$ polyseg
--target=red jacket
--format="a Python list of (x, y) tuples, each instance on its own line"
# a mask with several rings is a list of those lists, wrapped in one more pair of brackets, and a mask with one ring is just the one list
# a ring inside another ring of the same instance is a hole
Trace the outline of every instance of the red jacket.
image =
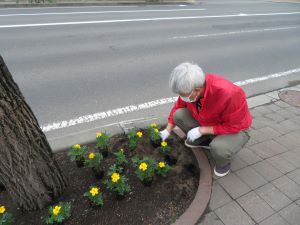
[(204, 97), (200, 99), (201, 105), (202, 105), (201, 109), (197, 112), (196, 103), (188, 103), (183, 101), (179, 96), (173, 107), (168, 118), (168, 123), (174, 124), (173, 115), (176, 110), (180, 108), (188, 108), (194, 118), (198, 121), (200, 126), (212, 126), (215, 135), (239, 133), (242, 130), (248, 129), (253, 121), (249, 111), (244, 91), (239, 87), (219, 76), (211, 74), (207, 74), (205, 79), (206, 83), (204, 94)]

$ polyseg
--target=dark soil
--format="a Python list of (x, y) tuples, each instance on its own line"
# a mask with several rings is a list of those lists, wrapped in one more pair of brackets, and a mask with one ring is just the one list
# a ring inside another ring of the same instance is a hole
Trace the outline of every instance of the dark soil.
[[(156, 175), (150, 187), (146, 187), (139, 181), (134, 172), (137, 168), (134, 168), (130, 159), (133, 155), (154, 157), (157, 161), (164, 158), (157, 148), (153, 148), (148, 138), (145, 134), (135, 151), (129, 152), (128, 147), (128, 141), (126, 135), (118, 135), (111, 137), (109, 145), (109, 156), (103, 160), (103, 171), (107, 172), (108, 167), (114, 163), (116, 157), (111, 153), (123, 148), (129, 162), (124, 170), (132, 190), (123, 200), (116, 200), (116, 195), (112, 192), (106, 189), (103, 183), (107, 176), (100, 180), (96, 179), (92, 170), (86, 167), (78, 168), (75, 163), (70, 161), (66, 151), (54, 154), (63, 171), (69, 179), (69, 185), (63, 195), (52, 204), (54, 204), (60, 201), (69, 201), (72, 205), (72, 216), (64, 225), (98, 225), (102, 224), (109, 225), (150, 225), (171, 224), (185, 211), (192, 201), (196, 193), (199, 179), (199, 174), (198, 167), (193, 166), (194, 157), (190, 149), (185, 147), (183, 143), (178, 137), (172, 136), (168, 139), (169, 146), (173, 149), (171, 155), (177, 158), (177, 164), (173, 166), (167, 177), (163, 178)], [(22, 211), (14, 205), (6, 191), (0, 192), (0, 204), (6, 206), (7, 210), (12, 213), (15, 219), (15, 224), (20, 225), (36, 225), (45, 224), (45, 219), (48, 215), (48, 208), (42, 210), (31, 212)], [(88, 190), (91, 185), (98, 185), (104, 194), (104, 206), (98, 209), (91, 207), (87, 198), (82, 195)], [(90, 151), (97, 151), (94, 143), (88, 146)]]

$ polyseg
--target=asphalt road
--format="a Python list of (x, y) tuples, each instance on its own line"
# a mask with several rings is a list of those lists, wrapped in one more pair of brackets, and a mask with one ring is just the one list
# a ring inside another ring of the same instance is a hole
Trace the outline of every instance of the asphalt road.
[[(184, 61), (192, 61), (200, 64), (206, 73), (216, 73), (234, 82), (275, 74), (300, 68), (300, 4), (278, 3), (258, 0), (254, 1), (233, 1), (209, 0), (193, 6), (173, 6), (169, 5), (141, 6), (81, 7), (47, 8), (0, 9), (0, 51), (14, 77), (43, 128), (56, 122), (82, 118), (83, 123), (57, 130), (54, 125), (45, 133), (55, 149), (72, 144), (74, 140), (86, 141), (98, 130), (109, 129), (108, 124), (140, 118), (156, 118), (159, 122), (164, 122), (172, 104), (165, 104), (116, 116), (110, 116), (87, 123), (83, 116), (105, 111), (175, 96), (168, 88), (168, 78), (171, 71), (176, 65)], [(288, 75), (243, 86), (249, 96), (255, 95), (300, 82), (300, 72), (292, 72)]]

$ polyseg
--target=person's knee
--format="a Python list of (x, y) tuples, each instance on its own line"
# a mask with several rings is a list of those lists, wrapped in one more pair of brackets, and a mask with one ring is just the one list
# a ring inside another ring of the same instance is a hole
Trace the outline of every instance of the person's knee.
[(185, 110), (187, 109), (177, 109), (173, 115), (173, 119), (176, 125), (177, 124), (182, 123), (182, 122), (184, 118), (185, 113), (186, 114)]
[(231, 151), (229, 147), (213, 141), (210, 143), (211, 153), (214, 157), (230, 160), (231, 156)]

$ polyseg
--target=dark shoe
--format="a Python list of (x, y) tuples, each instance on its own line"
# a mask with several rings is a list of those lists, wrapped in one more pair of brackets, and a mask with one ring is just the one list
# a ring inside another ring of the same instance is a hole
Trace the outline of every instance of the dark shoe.
[(214, 168), (214, 174), (218, 177), (222, 177), (227, 175), (228, 173), (229, 175), (230, 169), (230, 163), (224, 166), (217, 166), (217, 164)]
[(210, 149), (209, 145), (211, 141), (210, 139), (205, 140), (200, 142), (197, 140), (196, 140), (193, 142), (189, 141), (191, 140), (186, 139), (185, 141), (185, 145), (188, 147), (193, 148), (199, 148)]

